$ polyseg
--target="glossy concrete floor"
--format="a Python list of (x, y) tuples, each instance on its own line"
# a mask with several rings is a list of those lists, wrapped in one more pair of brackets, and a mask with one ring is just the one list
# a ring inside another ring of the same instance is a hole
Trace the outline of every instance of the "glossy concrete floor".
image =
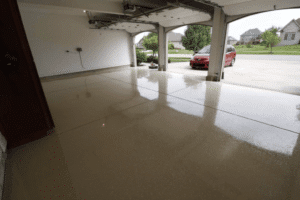
[(293, 95), (206, 81), (203, 77), (150, 70), (145, 67), (135, 69), (127, 67), (117, 71), (71, 76), (65, 78), (42, 82), (48, 103), (56, 125), (55, 132), (41, 139), (14, 149), (9, 153), (6, 164), (6, 173), (3, 200), (40, 200), (44, 199), (91, 200), (151, 200), (224, 200), (228, 199), (241, 200), (268, 200), (299, 199), (300, 177), (300, 135), (300, 97)]

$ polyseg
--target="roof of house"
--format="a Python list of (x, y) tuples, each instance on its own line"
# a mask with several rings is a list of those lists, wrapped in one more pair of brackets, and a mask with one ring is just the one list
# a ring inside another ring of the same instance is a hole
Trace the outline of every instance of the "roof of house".
[(139, 42), (138, 43), (138, 44), (142, 44), (145, 38), (145, 36), (142, 38), (141, 38)]
[(298, 24), (300, 27), (300, 18), (296, 19), (298, 20), (295, 20)]
[(179, 33), (171, 32), (169, 33), (168, 34), (168, 40), (172, 42), (181, 42), (182, 40), (183, 35)]
[(230, 41), (238, 41), (236, 39), (231, 36), (229, 36), (228, 39)]
[(251, 35), (249, 36), (254, 35), (260, 35), (262, 32), (257, 28), (253, 29), (250, 29), (241, 35), (242, 36)]
[(282, 33), (284, 29), (292, 22), (294, 22), (300, 29), (300, 18), (296, 19), (298, 20), (293, 19), (286, 25), (281, 29), (281, 31)]
[(137, 48), (145, 48), (143, 46), (143, 42), (145, 38), (145, 36), (141, 39), (140, 40), (137, 44), (136, 43)]

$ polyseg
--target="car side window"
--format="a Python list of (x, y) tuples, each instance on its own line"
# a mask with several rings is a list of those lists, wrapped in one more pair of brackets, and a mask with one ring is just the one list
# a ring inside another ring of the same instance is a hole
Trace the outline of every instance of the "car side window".
[(226, 49), (226, 53), (229, 53), (230, 52), (230, 48), (227, 47)]
[(227, 49), (227, 53), (229, 53), (233, 51), (232, 47), (228, 47)]

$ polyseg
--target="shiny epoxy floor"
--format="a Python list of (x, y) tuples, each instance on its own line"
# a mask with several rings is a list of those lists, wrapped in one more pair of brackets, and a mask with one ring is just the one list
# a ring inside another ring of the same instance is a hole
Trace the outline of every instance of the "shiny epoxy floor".
[(218, 200), (233, 199), (240, 200), (259, 199), (268, 200), (299, 199), (300, 179), (300, 141), (298, 137), (300, 130), (300, 97), (292, 95), (213, 82), (205, 82), (203, 77), (165, 72), (151, 71), (145, 68), (127, 68), (118, 71), (70, 77), (63, 79), (43, 82), (43, 86), (56, 126), (56, 132), (39, 140), (14, 149), (9, 153), (6, 163), (6, 173), (4, 189), (4, 200), (38, 200), (42, 199), (99, 200), (119, 200), (123, 199), (142, 200), (146, 199), (161, 200)]

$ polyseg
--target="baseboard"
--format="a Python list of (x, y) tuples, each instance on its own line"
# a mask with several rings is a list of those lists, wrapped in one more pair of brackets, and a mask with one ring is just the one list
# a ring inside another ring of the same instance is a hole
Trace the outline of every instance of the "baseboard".
[(68, 78), (73, 78), (75, 76), (79, 77), (82, 76), (105, 73), (119, 71), (121, 69), (130, 67), (132, 65), (122, 65), (124, 66), (119, 66), (106, 68), (96, 69), (85, 71), (76, 72), (65, 74), (56, 75), (41, 77), (40, 78), (41, 81), (44, 82), (60, 79), (64, 79), (70, 77)]

